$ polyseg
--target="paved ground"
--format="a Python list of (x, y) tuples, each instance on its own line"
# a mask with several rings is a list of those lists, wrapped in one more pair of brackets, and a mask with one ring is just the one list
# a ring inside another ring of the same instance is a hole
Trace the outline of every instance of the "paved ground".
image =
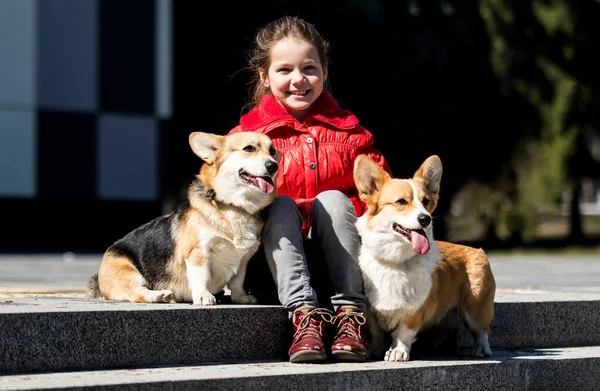
[(74, 295), (84, 293), (89, 277), (97, 272), (100, 263), (101, 255), (78, 255), (71, 253), (64, 254), (6, 255), (0, 255), (0, 294), (19, 293), (56, 293)]
[(600, 256), (549, 256), (490, 256), (491, 267), (494, 272), (499, 290), (526, 290), (556, 292), (578, 292), (600, 293)]
[[(490, 255), (490, 261), (496, 278), (498, 291), (540, 295), (538, 294), (563, 292), (575, 295), (596, 294), (600, 293), (600, 256), (536, 256)], [(28, 255), (0, 255), (0, 295), (4, 297), (39, 294), (65, 296), (82, 296), (90, 276), (98, 271), (101, 255), (83, 255), (67, 253), (66, 254)]]

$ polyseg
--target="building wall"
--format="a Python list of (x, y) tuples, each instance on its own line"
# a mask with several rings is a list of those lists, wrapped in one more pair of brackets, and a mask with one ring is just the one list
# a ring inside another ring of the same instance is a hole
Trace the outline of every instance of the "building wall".
[[(0, 249), (68, 248), (70, 243), (86, 247), (107, 244), (105, 239), (94, 240), (79, 232), (87, 221), (94, 221), (102, 229), (122, 216), (122, 210), (128, 210), (132, 220), (123, 219), (126, 229), (156, 214), (165, 191), (166, 159), (165, 137), (172, 117), (172, 0), (0, 0), (0, 207), (5, 218), (0, 230)], [(119, 232), (105, 235), (117, 239)]]
[(161, 195), (160, 146), (161, 133), (166, 131), (171, 112), (171, 0), (117, 0), (2, 0), (0, 4), (0, 126), (0, 198), (31, 198), (49, 196), (78, 196), (109, 200), (158, 201)]

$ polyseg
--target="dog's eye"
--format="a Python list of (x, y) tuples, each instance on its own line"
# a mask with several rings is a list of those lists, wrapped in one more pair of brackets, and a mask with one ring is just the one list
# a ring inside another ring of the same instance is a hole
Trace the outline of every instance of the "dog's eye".
[(275, 156), (277, 151), (276, 150), (272, 145), (269, 150), (269, 152), (271, 156)]
[(247, 146), (242, 149), (246, 152), (252, 152), (256, 151), (256, 148), (254, 146), (250, 145)]
[(407, 200), (403, 199), (400, 199), (396, 201), (397, 204), (402, 205), (406, 205), (408, 204)]
[(429, 205), (430, 204), (430, 200), (428, 198), (424, 198), (422, 201), (423, 206), (425, 206), (425, 207)]

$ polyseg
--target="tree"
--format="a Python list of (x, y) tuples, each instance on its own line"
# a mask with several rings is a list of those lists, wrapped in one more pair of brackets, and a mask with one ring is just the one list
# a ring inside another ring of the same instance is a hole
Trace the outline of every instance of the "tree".
[[(525, 2), (519, 1), (480, 0), (480, 10), (492, 43), (491, 62), (499, 77), (505, 81), (508, 93), (522, 96), (539, 116), (539, 127), (530, 127), (524, 123), (522, 140), (512, 157), (511, 165), (515, 180), (516, 195), (498, 211), (498, 225), (507, 237), (518, 237), (519, 241), (531, 241), (535, 236), (539, 213), (556, 212), (561, 198), (569, 188), (573, 190), (573, 205), (578, 205), (578, 187), (583, 175), (595, 175), (592, 170), (583, 170), (584, 166), (591, 168), (589, 151), (581, 141), (584, 127), (597, 120), (592, 112), (593, 98), (598, 90), (597, 66), (590, 66), (594, 38), (598, 36), (597, 19), (599, 2), (554, 0)], [(579, 209), (573, 206), (571, 213), (571, 233), (582, 233)]]

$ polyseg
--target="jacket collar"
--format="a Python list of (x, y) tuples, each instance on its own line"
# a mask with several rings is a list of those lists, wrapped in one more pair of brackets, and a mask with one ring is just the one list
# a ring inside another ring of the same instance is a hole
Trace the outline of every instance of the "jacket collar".
[[(243, 131), (265, 131), (265, 128), (274, 123), (288, 124), (292, 125), (301, 123), (288, 113), (276, 100), (272, 94), (268, 94), (263, 97), (258, 107), (251, 110), (240, 119), (240, 125)], [(325, 123), (339, 129), (349, 129), (355, 127), (359, 122), (357, 117), (349, 111), (342, 110), (334, 99), (329, 93), (323, 92), (313, 105), (303, 124), (309, 125), (316, 121)]]

